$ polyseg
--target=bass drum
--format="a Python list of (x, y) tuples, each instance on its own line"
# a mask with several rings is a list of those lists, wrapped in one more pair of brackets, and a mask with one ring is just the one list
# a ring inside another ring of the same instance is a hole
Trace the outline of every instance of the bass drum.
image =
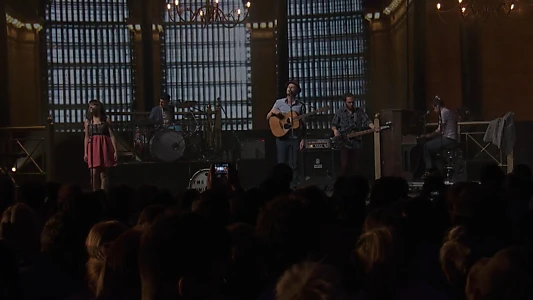
[(198, 171), (191, 177), (191, 178), (189, 182), (189, 189), (194, 189), (200, 192), (202, 192), (206, 190), (207, 186), (207, 180), (209, 172), (209, 169), (202, 169)]
[(150, 142), (150, 152), (154, 158), (164, 162), (173, 162), (177, 160), (182, 157), (186, 147), (185, 140), (182, 135), (182, 134), (174, 130), (167, 129), (156, 132)]

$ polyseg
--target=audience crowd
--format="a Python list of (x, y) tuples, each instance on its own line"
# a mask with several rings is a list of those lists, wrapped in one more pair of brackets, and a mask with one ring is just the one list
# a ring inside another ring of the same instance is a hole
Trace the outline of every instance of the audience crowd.
[(115, 186), (106, 191), (86, 193), (78, 186), (54, 183), (26, 183), (16, 189), (7, 178), (0, 179), (0, 299), (26, 300), (131, 299), (153, 300), (174, 299), (302, 300), (401, 299), (457, 299), (462, 300), (533, 299), (533, 212), (531, 171), (527, 166), (517, 165), (512, 174), (505, 174), (496, 164), (483, 167), (480, 182), (459, 182), (447, 187), (438, 175), (428, 176), (419, 195), (411, 195), (407, 181), (401, 178), (386, 177), (373, 181), (356, 175), (337, 178), (330, 196), (316, 186), (291, 188), (292, 170), (287, 165), (276, 165), (260, 186), (245, 190), (240, 186), (238, 172), (231, 168), (227, 176), (209, 175), (207, 191), (188, 190), (178, 195), (150, 186), (135, 187)]

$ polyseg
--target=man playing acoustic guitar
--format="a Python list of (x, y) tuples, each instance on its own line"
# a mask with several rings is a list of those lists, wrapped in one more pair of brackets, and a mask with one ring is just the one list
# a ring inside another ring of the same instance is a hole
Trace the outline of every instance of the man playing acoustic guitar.
[[(303, 139), (305, 126), (301, 119), (299, 128), (289, 130), (284, 136), (281, 136), (276, 139), (277, 155), (278, 163), (283, 163), (288, 165), (293, 169), (294, 175), (296, 175), (297, 169), (298, 151), (304, 147), (304, 141)], [(287, 83), (286, 88), (286, 97), (276, 100), (271, 111), (267, 114), (266, 118), (268, 121), (271, 117), (279, 115), (293, 112), (300, 116), (303, 111), (303, 104), (295, 99), (298, 94), (300, 93), (301, 89), (297, 80), (292, 80)]]
[[(354, 106), (354, 95), (348, 92), (343, 95), (345, 106), (337, 110), (331, 122), (332, 127), (331, 128), (336, 138), (340, 138), (341, 136), (354, 131), (360, 131), (368, 127), (377, 131), (381, 130), (379, 128), (375, 128), (373, 123), (365, 112), (360, 108)], [(341, 150), (341, 166), (340, 175), (353, 175), (360, 171), (359, 168), (359, 157), (362, 141), (362, 137), (361, 136), (345, 141), (345, 146)]]

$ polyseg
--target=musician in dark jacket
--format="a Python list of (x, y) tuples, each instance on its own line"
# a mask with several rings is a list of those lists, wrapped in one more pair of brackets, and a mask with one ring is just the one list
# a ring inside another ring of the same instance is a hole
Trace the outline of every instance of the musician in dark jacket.
[(159, 105), (153, 108), (150, 113), (149, 118), (153, 121), (159, 125), (163, 125), (165, 127), (173, 123), (174, 121), (174, 112), (175, 114), (174, 106), (170, 105), (170, 94), (164, 93), (160, 96)]
[[(355, 99), (353, 94), (348, 92), (343, 95), (343, 98), (345, 105), (337, 110), (331, 122), (331, 129), (336, 138), (341, 138), (341, 136), (351, 132), (365, 130), (363, 129), (370, 128), (379, 131), (379, 128), (375, 128), (373, 123), (363, 109), (354, 105)], [(341, 162), (340, 175), (352, 175), (359, 172), (359, 158), (362, 145), (362, 137), (358, 137), (348, 140), (345, 145), (341, 148)]]

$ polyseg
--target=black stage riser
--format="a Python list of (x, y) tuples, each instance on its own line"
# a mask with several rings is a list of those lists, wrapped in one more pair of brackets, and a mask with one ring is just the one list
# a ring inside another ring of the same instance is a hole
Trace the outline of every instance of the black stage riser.
[[(177, 162), (173, 163), (141, 163), (123, 164), (109, 170), (108, 176), (110, 186), (123, 184), (135, 188), (145, 185), (150, 185), (155, 186), (161, 189), (167, 189), (174, 194), (178, 193), (188, 188), (190, 180), (196, 172), (210, 167), (211, 162)], [(266, 160), (242, 160), (235, 166), (239, 171), (241, 182), (244, 188), (248, 188), (259, 185), (264, 178), (269, 169), (269, 167)]]

